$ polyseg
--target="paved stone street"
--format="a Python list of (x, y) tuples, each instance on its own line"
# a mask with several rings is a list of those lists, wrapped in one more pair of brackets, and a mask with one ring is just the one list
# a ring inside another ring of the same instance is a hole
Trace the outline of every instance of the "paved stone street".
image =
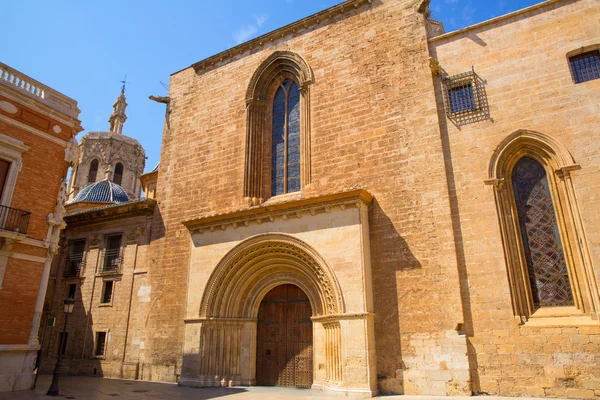
[[(335, 398), (341, 397), (314, 390), (268, 387), (208, 388), (187, 388), (171, 384), (86, 377), (77, 377), (68, 376), (60, 378), (60, 399), (84, 400), (117, 399), (125, 400), (134, 399), (192, 399), (196, 400), (215, 399), (226, 397), (233, 400), (237, 399), (254, 400), (272, 400), (295, 399), (301, 400)], [(17, 400), (50, 399), (45, 393), (51, 384), (51, 375), (41, 375), (35, 391), (25, 391), (9, 393), (0, 393), (0, 400)], [(388, 400), (398, 399), (407, 400), (423, 400), (432, 399), (461, 400), (474, 399), (462, 396), (452, 397), (418, 396), (380, 396)], [(526, 400), (528, 398), (515, 398), (486, 396), (484, 400), (509, 400), (513, 399)]]

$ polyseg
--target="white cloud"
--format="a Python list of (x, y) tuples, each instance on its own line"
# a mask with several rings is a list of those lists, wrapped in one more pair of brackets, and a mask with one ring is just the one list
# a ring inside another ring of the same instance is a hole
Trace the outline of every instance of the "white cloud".
[(258, 28), (262, 27), (262, 26), (267, 20), (268, 18), (269, 17), (263, 14), (259, 14), (261, 15), (254, 15), (254, 17), (256, 24)]
[(256, 26), (252, 24), (250, 24), (242, 26), (235, 31), (232, 36), (236, 43), (237, 45), (246, 41), (255, 34), (258, 30)]
[(241, 26), (237, 30), (233, 32), (232, 36), (237, 45), (248, 40), (253, 37), (264, 24), (267, 20), (268, 16), (264, 14), (260, 14), (258, 15), (254, 15), (254, 19), (255, 23), (251, 23)]
[(470, 2), (464, 6), (461, 13), (462, 19), (467, 22), (471, 22), (475, 13), (476, 9), (471, 5), (471, 2)]

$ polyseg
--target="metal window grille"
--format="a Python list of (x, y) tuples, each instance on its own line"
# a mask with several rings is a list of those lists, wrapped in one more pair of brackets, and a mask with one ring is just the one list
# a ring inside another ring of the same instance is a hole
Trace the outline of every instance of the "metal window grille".
[(4, 206), (0, 206), (0, 230), (12, 231), (13, 232), (25, 234), (27, 233), (30, 216), (31, 212)]
[(481, 103), (476, 79), (476, 75), (474, 71), (464, 73), (448, 77), (442, 79), (443, 96), (446, 113), (449, 117), (460, 114), (478, 111)]
[(575, 56), (569, 58), (570, 66), (574, 82), (577, 84), (596, 79), (600, 79), (600, 50), (597, 50), (588, 52)]
[(97, 357), (100, 357), (105, 355), (106, 340), (106, 332), (97, 332), (96, 335), (96, 343), (95, 354), (93, 354)]
[(64, 276), (68, 277), (75, 276), (80, 276), (81, 272), (85, 266), (85, 262), (84, 257), (86, 241), (84, 240), (79, 240), (69, 243), (69, 253), (67, 257), (66, 264), (64, 272)]

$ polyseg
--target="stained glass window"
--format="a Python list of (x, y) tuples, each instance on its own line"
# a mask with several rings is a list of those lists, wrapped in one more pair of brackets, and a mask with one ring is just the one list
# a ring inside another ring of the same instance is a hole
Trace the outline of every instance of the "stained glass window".
[(300, 190), (300, 93), (297, 84), (290, 80), (285, 80), (277, 91), (273, 104), (272, 139), (272, 174), (271, 179), (273, 196)]
[(573, 297), (562, 247), (557, 225), (555, 212), (548, 185), (546, 172), (542, 165), (530, 157), (524, 157), (516, 163), (512, 173), (512, 179), (525, 255), (534, 303), (536, 307), (561, 306), (569, 306), (574, 305)]

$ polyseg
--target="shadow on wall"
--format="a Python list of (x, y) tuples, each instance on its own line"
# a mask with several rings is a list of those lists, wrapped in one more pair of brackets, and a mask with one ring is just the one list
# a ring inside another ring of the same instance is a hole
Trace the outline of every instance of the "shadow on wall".
[[(473, 394), (476, 395), (480, 393), (480, 387), (478, 371), (478, 364), (476, 351), (470, 340), (474, 335), (471, 301), (469, 287), (469, 279), (467, 271), (463, 239), (461, 219), (457, 196), (457, 188), (449, 137), (447, 121), (444, 102), (440, 101), (443, 97), (442, 89), (443, 85), (435, 84), (435, 90), (437, 100), (438, 117), (440, 124), (440, 131), (445, 170), (449, 193), (449, 198), (451, 213), (451, 219), (457, 262), (460, 290), (464, 320), (464, 326), (457, 329), (460, 334), (466, 334), (467, 338), (467, 346), (469, 367), (471, 376), (471, 389)], [(489, 109), (483, 81), (476, 75), (475, 82), (482, 81), (476, 84), (481, 86), (482, 84), (486, 110), (483, 116), (493, 120), (489, 114)], [(433, 48), (430, 53), (433, 58), (437, 58), (437, 54)], [(444, 72), (442, 71), (439, 79), (442, 79)]]
[(370, 238), (372, 254), (377, 256), (372, 265), (375, 319), (375, 329), (378, 381), (382, 394), (392, 393), (399, 394), (404, 394), (404, 382), (403, 373), (405, 366), (402, 359), (401, 338), (401, 332), (399, 316), (399, 299), (397, 281), (397, 272), (402, 271), (419, 269), (423, 267), (412, 253), (404, 239), (400, 236), (392, 222), (375, 199), (372, 204), (372, 208), (370, 216)]
[[(86, 312), (86, 305), (83, 304), (81, 287), (84, 281), (79, 277), (64, 277), (63, 267), (65, 263), (61, 261), (65, 258), (58, 258), (60, 263), (49, 307), (45, 311), (43, 322), (43, 327), (40, 333), (42, 342), (40, 373), (53, 373), (59, 352), (62, 358), (61, 375), (64, 376), (68, 375), (103, 376), (102, 361), (103, 357), (98, 357), (97, 354), (105, 354), (109, 338), (107, 331), (103, 338), (101, 332), (93, 332), (92, 328), (93, 324), (92, 313)], [(68, 297), (73, 297), (75, 301), (74, 309), (68, 317), (65, 334), (63, 332), (65, 318), (64, 307), (64, 300)], [(47, 321), (53, 317), (55, 318), (54, 326), (48, 326)], [(98, 339), (103, 340), (102, 344), (98, 344)], [(64, 340), (61, 348), (61, 340), (64, 335)], [(64, 245), (65, 251), (69, 247)]]

